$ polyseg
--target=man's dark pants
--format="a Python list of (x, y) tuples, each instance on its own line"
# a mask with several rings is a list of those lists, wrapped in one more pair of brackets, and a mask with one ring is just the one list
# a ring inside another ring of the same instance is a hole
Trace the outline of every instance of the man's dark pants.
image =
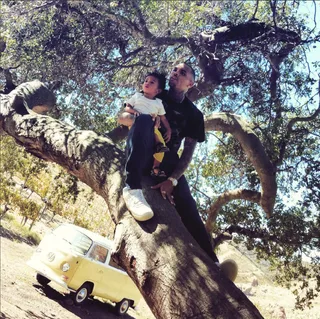
[[(128, 157), (126, 167), (127, 176), (126, 183), (133, 189), (141, 188), (141, 176), (146, 173), (150, 172), (152, 165), (155, 141), (154, 136), (154, 123), (150, 115), (141, 114), (135, 121), (129, 132), (127, 143), (127, 155)], [(179, 179), (178, 184), (174, 189), (173, 194), (175, 203), (175, 207), (181, 218), (185, 226), (204, 251), (216, 262), (219, 262), (212, 248), (208, 235), (198, 212), (195, 201), (192, 196), (187, 182), (184, 176)], [(179, 159), (178, 155), (170, 152), (166, 154), (162, 166), (166, 173), (170, 175)]]

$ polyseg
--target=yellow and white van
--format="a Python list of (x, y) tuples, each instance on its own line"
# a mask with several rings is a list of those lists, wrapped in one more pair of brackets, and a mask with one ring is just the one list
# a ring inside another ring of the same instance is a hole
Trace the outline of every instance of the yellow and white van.
[(125, 314), (130, 306), (135, 307), (142, 297), (139, 291), (126, 272), (116, 265), (111, 258), (111, 251), (113, 246), (113, 242), (95, 233), (83, 228), (70, 224), (62, 224), (46, 235), (42, 240), (27, 264), (37, 271), (36, 277), (38, 282), (43, 285), (47, 285), (51, 280), (72, 293), (73, 299), (76, 304), (81, 304), (85, 302), (89, 296), (96, 296), (116, 303), (115, 311), (120, 315)]

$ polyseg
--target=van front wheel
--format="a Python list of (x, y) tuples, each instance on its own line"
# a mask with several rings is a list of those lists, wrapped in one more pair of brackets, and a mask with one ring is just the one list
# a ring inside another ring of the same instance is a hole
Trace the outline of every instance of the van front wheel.
[(85, 302), (88, 298), (91, 292), (91, 285), (87, 283), (85, 283), (77, 290), (73, 296), (73, 301), (74, 299), (75, 304), (79, 305), (85, 303)]
[(120, 302), (116, 303), (116, 305), (115, 310), (116, 314), (120, 315), (124, 315), (128, 310), (131, 304), (131, 301), (127, 299), (122, 299)]
[(38, 282), (39, 283), (43, 286), (47, 286), (50, 282), (51, 280), (45, 277), (38, 273), (36, 275), (36, 279)]

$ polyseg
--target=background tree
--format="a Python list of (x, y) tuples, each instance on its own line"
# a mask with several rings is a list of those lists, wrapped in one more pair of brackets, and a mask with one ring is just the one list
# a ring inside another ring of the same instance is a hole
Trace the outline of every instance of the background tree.
[[(186, 60), (196, 68), (199, 82), (189, 95), (207, 115), (208, 142), (199, 149), (200, 166), (188, 172), (208, 230), (213, 235), (215, 244), (219, 243), (226, 232), (245, 242), (248, 248), (257, 250), (258, 256), (269, 259), (279, 269), (283, 268), (287, 275), (284, 279), (301, 279), (304, 287), (308, 282), (302, 278), (313, 277), (319, 290), (319, 260), (311, 254), (319, 247), (319, 185), (318, 181), (319, 147), (319, 127), (318, 82), (319, 62), (310, 63), (309, 51), (316, 52), (313, 47), (319, 40), (315, 2), (291, 1), (248, 1), (242, 2), (180, 1), (177, 12), (177, 2), (165, 1), (78, 1), (59, 0), (30, 2), (5, 1), (2, 25), (2, 46), (3, 92), (10, 86), (10, 81), (17, 84), (36, 77), (44, 81), (50, 81), (57, 90), (59, 109), (53, 109), (52, 114), (73, 123), (78, 129), (92, 129), (101, 134), (115, 127), (114, 117), (120, 108), (122, 97), (130, 94), (146, 69), (159, 68), (168, 70), (175, 61)], [(110, 181), (114, 167), (120, 170), (123, 159), (111, 144), (101, 142), (105, 148), (87, 146), (88, 150), (102, 154), (109, 150), (104, 169), (96, 179), (87, 177), (68, 156), (59, 158), (55, 149), (35, 146), (30, 134), (24, 139), (6, 125), (4, 129), (25, 145), (30, 152), (48, 160), (54, 160), (85, 181), (106, 199), (110, 211), (118, 225), (126, 225), (126, 217), (119, 216), (120, 198), (112, 197), (106, 187)], [(122, 234), (118, 259), (143, 291), (150, 306), (156, 315), (163, 318), (169, 315), (157, 308), (155, 300), (160, 296), (147, 295), (146, 277), (140, 277), (130, 261), (132, 237)], [(42, 126), (45, 143), (54, 144), (58, 150), (61, 146), (54, 136), (54, 131)], [(116, 142), (124, 129), (117, 129), (108, 135)], [(148, 270), (148, 284), (152, 287), (158, 277)], [(301, 256), (310, 254), (311, 266), (304, 267)], [(153, 254), (148, 240), (144, 252), (150, 258)], [(166, 308), (172, 310), (177, 305), (165, 298)], [(117, 195), (121, 184), (114, 182), (112, 188)], [(132, 233), (140, 234), (140, 230), (133, 226), (128, 218)], [(59, 132), (64, 135), (69, 126), (60, 126)], [(182, 297), (180, 281), (176, 281), (176, 289)], [(21, 106), (16, 102), (16, 112), (24, 114)], [(81, 151), (80, 164), (89, 155)], [(315, 292), (311, 287), (306, 296), (313, 297)], [(104, 187), (96, 185), (96, 180), (105, 181)], [(95, 143), (100, 142), (94, 135), (89, 135)], [(180, 305), (186, 305), (185, 297), (175, 299), (184, 302)], [(41, 125), (32, 129), (40, 134)], [(245, 118), (246, 122), (231, 113), (236, 113)], [(301, 299), (301, 305), (309, 303), (307, 299)], [(175, 241), (171, 246), (180, 247)], [(48, 138), (49, 131), (54, 137)], [(144, 270), (153, 268), (149, 265)]]
[(15, 192), (12, 188), (14, 184), (13, 179), (13, 175), (22, 164), (21, 159), (21, 150), (19, 150), (14, 141), (11, 137), (2, 135), (0, 138), (0, 160), (0, 173), (0, 202), (2, 206), (1, 218), (3, 218), (10, 207), (9, 203), (12, 203), (12, 199), (14, 196)]
[(1, 184), (6, 183), (13, 183), (12, 179), (13, 175), (23, 167), (25, 163), (22, 163), (23, 153), (23, 147), (18, 147), (13, 138), (5, 135), (1, 135), (0, 138), (0, 168), (1, 176), (0, 174)]
[(8, 211), (10, 208), (9, 202), (10, 203), (12, 203), (12, 199), (15, 194), (10, 188), (10, 184), (9, 186), (7, 183), (3, 183), (1, 184), (0, 193), (0, 205), (1, 203), (0, 210), (1, 208), (0, 215), (0, 219), (2, 219)]
[(29, 230), (31, 230), (35, 222), (38, 218), (41, 210), (41, 206), (40, 206), (34, 202), (35, 201), (25, 199), (21, 197), (17, 197), (15, 201), (15, 205), (19, 207), (19, 211), (22, 216), (21, 224), (24, 226), (30, 218), (31, 222), (29, 226)]
[(29, 199), (31, 197), (33, 193), (37, 193), (40, 194), (44, 192), (45, 194), (47, 186), (47, 185), (42, 184), (40, 181), (40, 175), (42, 171), (44, 171), (48, 170), (48, 166), (47, 163), (39, 159), (33, 159), (29, 157), (31, 156), (27, 156), (24, 167), (23, 171), (21, 171), (22, 175), (24, 179), (21, 191), (24, 189), (28, 189), (31, 191), (28, 196)]
[(57, 214), (63, 217), (65, 209), (65, 206), (73, 203), (74, 204), (80, 192), (78, 187), (77, 178), (63, 171), (59, 171), (57, 175), (53, 179), (48, 195), (47, 199), (48, 203), (48, 207), (53, 213), (52, 217), (50, 221), (52, 221)]

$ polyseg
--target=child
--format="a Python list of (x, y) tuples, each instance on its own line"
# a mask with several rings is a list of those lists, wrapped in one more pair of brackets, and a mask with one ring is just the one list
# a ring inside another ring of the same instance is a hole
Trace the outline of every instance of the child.
[(165, 111), (161, 100), (155, 97), (165, 88), (165, 76), (155, 71), (146, 75), (145, 80), (142, 86), (142, 93), (136, 93), (129, 99), (125, 103), (125, 112), (138, 116), (141, 114), (150, 114), (154, 118), (158, 115), (162, 124), (165, 128), (166, 132), (163, 137), (158, 129), (155, 125), (155, 142), (156, 148), (155, 150), (153, 167), (151, 171), (151, 176), (166, 177), (166, 174), (160, 170), (159, 166), (163, 159), (164, 153), (169, 151), (164, 142), (169, 142), (171, 138), (171, 128), (165, 116)]

